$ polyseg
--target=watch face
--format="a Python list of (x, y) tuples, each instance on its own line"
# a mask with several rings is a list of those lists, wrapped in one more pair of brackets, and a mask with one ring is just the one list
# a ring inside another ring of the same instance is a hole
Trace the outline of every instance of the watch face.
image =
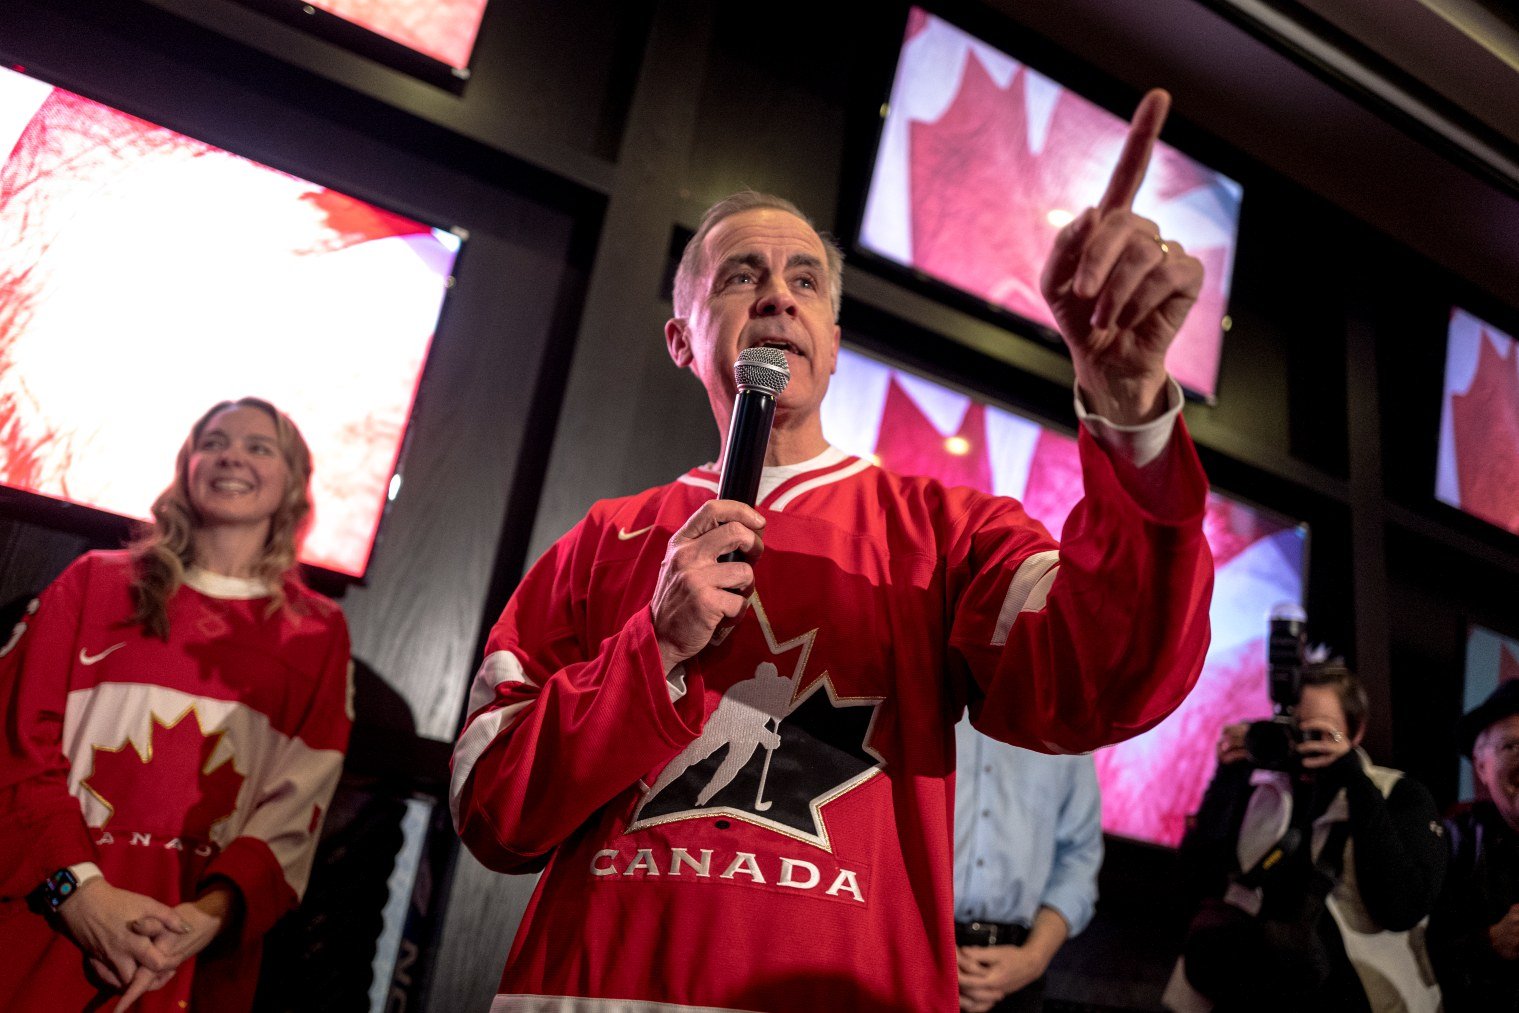
[(45, 885), (45, 893), (48, 904), (55, 910), (76, 891), (78, 884), (76, 876), (68, 869), (62, 869), (51, 875)]

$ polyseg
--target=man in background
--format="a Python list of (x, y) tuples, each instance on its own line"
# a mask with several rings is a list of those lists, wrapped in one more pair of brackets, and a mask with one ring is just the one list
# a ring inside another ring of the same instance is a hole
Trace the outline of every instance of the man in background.
[(1486, 795), (1446, 822), (1450, 855), (1445, 884), (1429, 925), (1429, 948), (1443, 992), (1447, 1013), (1519, 1009), (1519, 681), (1506, 681), (1457, 725), (1461, 751), (1472, 760), (1476, 778)]
[(1033, 1013), (1043, 1008), (1046, 968), (1063, 943), (1083, 930), (1093, 915), (1103, 850), (1100, 795), (1092, 755), (1050, 755), (1037, 753), (989, 739), (963, 720), (956, 727), (958, 765), (955, 822), (955, 924), (961, 1009), (970, 1013)]

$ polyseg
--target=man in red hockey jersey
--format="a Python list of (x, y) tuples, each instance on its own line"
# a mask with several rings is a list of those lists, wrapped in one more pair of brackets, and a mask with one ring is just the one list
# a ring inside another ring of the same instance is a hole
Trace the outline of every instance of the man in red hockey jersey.
[[(494, 1010), (705, 1010), (954, 1008), (957, 988), (951, 901), (954, 722), (966, 707), (980, 730), (1011, 743), (1051, 752), (1083, 752), (1151, 728), (1182, 700), (1199, 673), (1207, 643), (1211, 561), (1201, 528), (1207, 484), (1179, 417), (1180, 392), (1163, 367), (1165, 352), (1200, 289), (1202, 266), (1129, 210), (1170, 99), (1156, 91), (1142, 101), (1105, 196), (1059, 234), (1041, 283), (1074, 358), (1085, 494), (1057, 543), (1013, 501), (890, 473), (827, 445), (818, 412), (838, 355), (841, 256), (790, 203), (742, 193), (710, 209), (682, 259), (666, 339), (674, 362), (702, 380), (721, 434), (736, 396), (731, 366), (742, 349), (765, 344), (784, 349), (792, 378), (780, 398), (756, 507), (716, 500), (718, 469), (703, 466), (660, 488), (598, 504), (529, 571), (492, 632), (453, 762), (455, 824), (476, 857), (501, 872), (545, 869), (511, 951)], [(748, 685), (790, 685), (780, 703)], [(718, 561), (737, 548), (745, 562)]]

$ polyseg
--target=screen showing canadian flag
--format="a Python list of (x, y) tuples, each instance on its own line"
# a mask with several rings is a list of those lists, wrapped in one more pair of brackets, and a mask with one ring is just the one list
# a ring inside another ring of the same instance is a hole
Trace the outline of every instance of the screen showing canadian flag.
[(388, 497), (412, 405), (461, 242), (457, 237), (19, 74), (0, 73), (0, 323), (0, 484), (140, 519), (172, 478), (174, 456), (194, 420), (215, 402), (251, 395), (268, 399), (292, 417), (312, 447), (316, 520), (301, 557), (308, 563), (353, 576), (364, 574)]
[(468, 67), (487, 0), (310, 0), (311, 5), (441, 62), (452, 68), (463, 69)]
[[(1271, 716), (1266, 667), (1267, 616), (1275, 605), (1302, 602), (1307, 531), (1304, 526), (1211, 492), (1204, 524), (1217, 571), (1211, 608), (1212, 642), (1197, 686), (1174, 713), (1147, 733), (1096, 753), (1105, 831), (1168, 846), (1180, 843), (1187, 816), (1196, 809), (1215, 767), (1215, 745), (1223, 725)], [(1083, 489), (1075, 438), (845, 348), (823, 406), (824, 431), (832, 444), (899, 473), (923, 475), (1017, 499), (1057, 537)]]
[[(878, 148), (858, 240), (865, 250), (1052, 329), (1056, 323), (1038, 289), (1044, 261), (1060, 228), (1100, 199), (1127, 133), (1127, 123), (942, 19), (916, 8), (911, 11)], [(1167, 366), (1184, 388), (1208, 399), (1215, 397), (1242, 195), (1240, 184), (1159, 142), (1133, 208), (1205, 265), (1204, 289), (1168, 353)]]
[(1516, 339), (1464, 310), (1453, 309), (1449, 325), (1435, 494), (1440, 501), (1514, 534), (1519, 534), (1519, 353)]

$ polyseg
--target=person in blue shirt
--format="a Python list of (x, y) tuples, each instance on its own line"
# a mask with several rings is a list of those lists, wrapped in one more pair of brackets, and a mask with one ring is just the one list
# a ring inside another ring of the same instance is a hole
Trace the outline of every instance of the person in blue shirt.
[(1045, 972), (1056, 951), (1091, 921), (1097, 896), (1097, 876), (1103, 857), (1099, 787), (1091, 755), (1044, 755), (986, 738), (963, 720), (956, 727), (958, 764), (955, 815), (954, 898), (961, 1009), (969, 1013), (1037, 1011), (1042, 1008)]

